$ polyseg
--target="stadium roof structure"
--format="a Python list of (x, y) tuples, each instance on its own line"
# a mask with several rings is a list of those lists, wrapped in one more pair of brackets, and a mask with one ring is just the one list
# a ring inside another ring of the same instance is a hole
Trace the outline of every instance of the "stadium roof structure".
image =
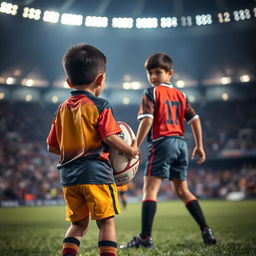
[[(5, 83), (6, 79), (14, 76), (17, 84), (26, 79), (26, 81), (37, 80), (39, 85), (51, 87), (65, 80), (64, 74), (61, 63), (61, 58), (68, 47), (74, 44), (84, 42), (94, 45), (104, 52), (108, 58), (107, 75), (108, 88), (119, 88), (123, 82), (129, 82), (136, 81), (142, 84), (147, 84), (143, 65), (146, 58), (157, 52), (166, 52), (173, 58), (175, 74), (174, 81), (184, 80), (186, 86), (195, 86), (214, 85), (221, 78), (230, 77), (233, 82), (239, 82), (240, 77), (247, 75), (251, 81), (256, 80), (256, 2), (252, 0), (146, 0), (86, 0), (82, 1), (74, 0), (25, 0), (21, 1), (6, 1), (9, 3), (18, 5), (17, 15), (8, 15), (0, 11), (0, 31), (1, 35), (0, 46), (0, 83)], [(86, 17), (108, 17), (108, 23), (106, 27), (85, 26)], [(61, 18), (64, 13), (69, 14), (80, 15), (82, 20), (80, 26), (62, 24)], [(114, 18), (133, 18), (133, 24), (131, 28), (112, 27)], [(143, 18), (155, 18), (156, 26), (148, 28), (138, 27), (138, 20)], [(44, 17), (46, 11), (59, 12), (59, 20), (55, 23), (45, 22)], [(38, 19), (24, 17), (25, 7), (28, 13), (31, 8), (35, 10), (39, 9), (41, 14)], [(6, 2), (0, 1), (0, 5)]]

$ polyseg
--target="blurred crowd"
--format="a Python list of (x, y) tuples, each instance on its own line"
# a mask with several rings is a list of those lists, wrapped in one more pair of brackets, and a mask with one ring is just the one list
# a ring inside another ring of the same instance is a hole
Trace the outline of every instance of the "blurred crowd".
[[(45, 141), (50, 127), (52, 118), (57, 108), (57, 105), (46, 105), (35, 103), (22, 103), (0, 102), (0, 155), (0, 200), (17, 200), (22, 203), (27, 201), (43, 199), (58, 199), (62, 198), (62, 192), (59, 180), (59, 175), (56, 165), (58, 161), (58, 156), (48, 153), (46, 149), (46, 145)], [(256, 115), (255, 111), (256, 107), (256, 102), (216, 102), (201, 106), (195, 106), (202, 119), (205, 145), (208, 158), (216, 158), (225, 157), (227, 152), (236, 152), (241, 157), (251, 154), (256, 154)], [(211, 168), (194, 167), (190, 169), (189, 176), (189, 185), (192, 191), (200, 198), (227, 198), (230, 193), (235, 192), (241, 192), (245, 198), (256, 197), (256, 166), (247, 164), (239, 167), (221, 168)], [(135, 131), (138, 125), (136, 118), (138, 106), (122, 106), (113, 108), (117, 119), (127, 122)], [(131, 194), (139, 196), (142, 188), (142, 170), (140, 170), (135, 179), (132, 188)], [(169, 184), (163, 183), (161, 188), (160, 195), (167, 199), (175, 198)], [(191, 150), (193, 138), (191, 131), (187, 128), (186, 136), (189, 146)], [(144, 163), (146, 158), (145, 143), (142, 152)]]
[(256, 155), (256, 103), (254, 99), (243, 101), (215, 102), (205, 105), (205, 107), (198, 107), (200, 116), (202, 117), (205, 147), (209, 156), (215, 155), (220, 156), (227, 156), (252, 155), (252, 154)]

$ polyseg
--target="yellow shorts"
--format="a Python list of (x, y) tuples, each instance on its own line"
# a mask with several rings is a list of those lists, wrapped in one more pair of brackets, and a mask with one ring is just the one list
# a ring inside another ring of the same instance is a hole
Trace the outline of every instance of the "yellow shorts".
[(115, 184), (84, 184), (80, 185), (76, 185), (68, 186), (63, 188), (64, 197), (66, 204), (66, 220), (69, 221), (74, 222), (91, 216), (91, 219), (98, 220), (106, 218), (120, 213), (120, 206), (119, 206), (117, 189)]

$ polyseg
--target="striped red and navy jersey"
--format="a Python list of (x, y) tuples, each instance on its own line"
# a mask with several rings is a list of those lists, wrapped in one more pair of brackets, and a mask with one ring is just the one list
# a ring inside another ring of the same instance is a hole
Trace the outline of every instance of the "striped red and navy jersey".
[(104, 137), (122, 132), (117, 122), (114, 117), (110, 103), (106, 100), (95, 96), (89, 92), (85, 91), (71, 91), (72, 96), (66, 100), (61, 104), (53, 121), (47, 140), (48, 145), (59, 149), (61, 153), (60, 166), (62, 166), (72, 162), (78, 159), (96, 159), (104, 161), (108, 161), (109, 152), (105, 151), (105, 146), (103, 142)]
[(145, 117), (149, 117), (153, 119), (153, 123), (150, 135), (149, 141), (154, 141), (162, 138), (168, 136), (184, 136), (184, 118), (187, 123), (191, 123), (194, 119), (199, 118), (195, 111), (189, 103), (186, 97), (182, 92), (175, 88), (171, 84), (163, 83), (156, 87), (152, 87), (145, 90), (140, 107), (138, 114), (138, 118), (139, 120)]

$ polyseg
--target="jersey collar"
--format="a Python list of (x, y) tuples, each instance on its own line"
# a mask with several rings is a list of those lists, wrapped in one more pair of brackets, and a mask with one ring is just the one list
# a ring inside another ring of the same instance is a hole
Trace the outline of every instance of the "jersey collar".
[(171, 88), (175, 87), (170, 83), (162, 83), (158, 85), (160, 85), (165, 86)]
[(71, 91), (71, 95), (73, 96), (80, 95), (93, 95), (93, 94), (87, 91), (81, 90), (73, 90), (75, 91)]

